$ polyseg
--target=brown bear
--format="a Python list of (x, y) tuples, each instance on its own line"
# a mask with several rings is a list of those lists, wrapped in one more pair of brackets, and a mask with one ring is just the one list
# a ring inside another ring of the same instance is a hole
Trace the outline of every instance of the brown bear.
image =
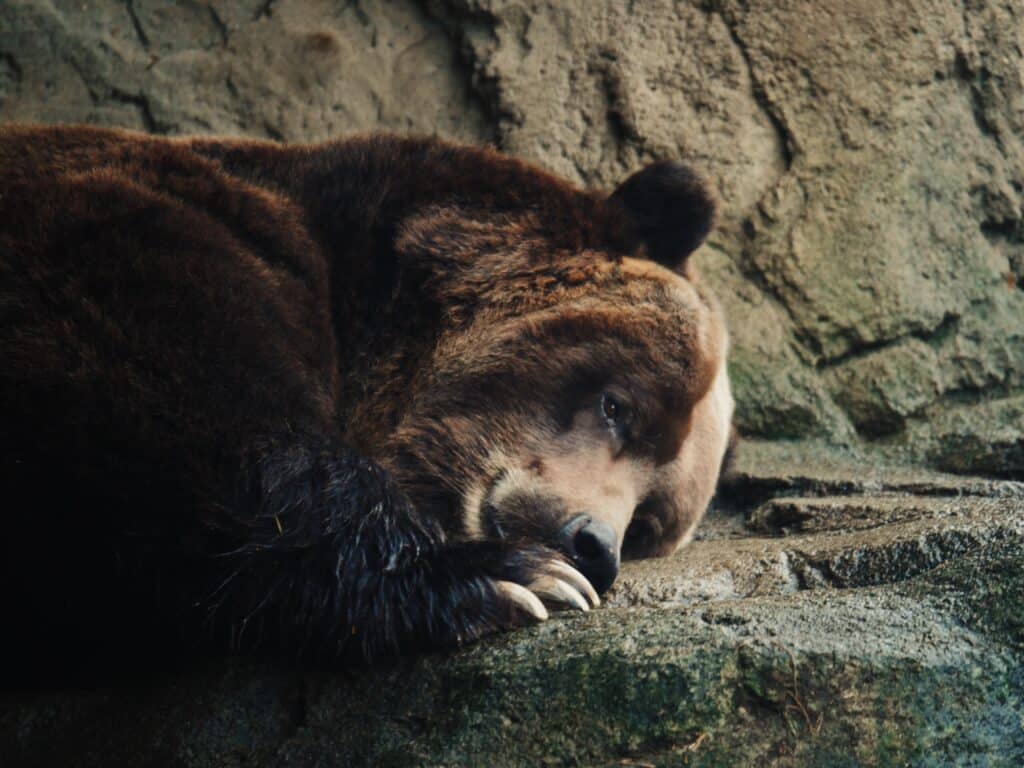
[(690, 538), (713, 493), (730, 434), (732, 404), (725, 367), (727, 339), (721, 312), (686, 261), (711, 228), (714, 206), (705, 186), (683, 165), (662, 161), (636, 173), (610, 195), (576, 188), (531, 165), (496, 153), (437, 140), (373, 136), (306, 146), (221, 138), (170, 139), (87, 127), (5, 126), (0, 131), (0, 462), (4, 498), (5, 623), (24, 654), (76, 654), (89, 638), (105, 650), (139, 648), (139, 633), (225, 639), (234, 647), (265, 644), (317, 658), (368, 657), (462, 644), (497, 629), (547, 618), (548, 607), (592, 608), (615, 578), (621, 557), (667, 556)]

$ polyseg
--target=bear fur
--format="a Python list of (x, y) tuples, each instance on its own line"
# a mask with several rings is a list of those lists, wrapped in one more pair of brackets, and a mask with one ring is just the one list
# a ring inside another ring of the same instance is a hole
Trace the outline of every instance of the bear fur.
[[(732, 413), (723, 373), (726, 344), (720, 313), (685, 260), (711, 228), (714, 207), (702, 183), (684, 167), (664, 162), (637, 173), (611, 195), (578, 189), (537, 168), (491, 151), (434, 140), (373, 136), (305, 146), (220, 138), (169, 139), (88, 127), (0, 127), (0, 471), (5, 497), (3, 550), (8, 627), (23, 656), (82, 656), (90, 642), (111, 654), (137, 652), (158, 637), (172, 645), (213, 637), (236, 648), (263, 645), (330, 660), (451, 647), (547, 615), (531, 592), (586, 608), (597, 601), (589, 584), (574, 582), (574, 553), (558, 545), (576, 497), (591, 499), (582, 523), (599, 522), (612, 541), (608, 577), (613, 579), (619, 555), (666, 555), (688, 538), (711, 494), (725, 448), (721, 425)], [(629, 501), (605, 521), (592, 521), (605, 503), (574, 480), (593, 466), (583, 447), (624, 472)], [(612, 436), (591, 439), (593, 419)], [(623, 395), (602, 394), (613, 379)]]

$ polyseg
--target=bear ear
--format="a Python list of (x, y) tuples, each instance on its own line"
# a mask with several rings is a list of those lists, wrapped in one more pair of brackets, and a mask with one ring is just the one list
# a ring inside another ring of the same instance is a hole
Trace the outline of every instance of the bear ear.
[(628, 228), (645, 246), (649, 258), (669, 268), (680, 268), (686, 259), (704, 240), (712, 228), (715, 218), (715, 201), (703, 180), (688, 167), (672, 161), (662, 161), (648, 166), (632, 175), (611, 194), (610, 201), (626, 214)]

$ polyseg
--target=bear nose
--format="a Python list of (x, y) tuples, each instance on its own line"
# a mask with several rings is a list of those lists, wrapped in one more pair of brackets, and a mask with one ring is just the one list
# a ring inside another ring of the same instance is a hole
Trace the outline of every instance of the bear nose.
[(600, 594), (605, 592), (615, 580), (619, 567), (618, 542), (615, 534), (611, 527), (586, 515), (580, 515), (562, 529), (562, 546), (571, 558), (576, 568), (589, 580), (596, 591)]

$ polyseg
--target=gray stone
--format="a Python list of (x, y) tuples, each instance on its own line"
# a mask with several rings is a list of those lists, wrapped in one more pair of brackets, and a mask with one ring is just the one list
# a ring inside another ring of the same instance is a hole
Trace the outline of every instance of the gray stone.
[(11, 71), (0, 82), (15, 81), (0, 91), (0, 119), (51, 122), (91, 122), (166, 133), (215, 132), (310, 142), (362, 129), (439, 133), (478, 142), (490, 137), (477, 98), (470, 92), (468, 78), (456, 66), (456, 53), (445, 30), (414, 3), (379, 3), (369, 13), (357, 3), (320, 4), (301, 0), (166, 3), (159, 0), (64, 0), (54, 3), (31, 0), (11, 0), (0, 5), (0, 72)]
[(1021, 291), (1007, 284), (1001, 290), (995, 291), (987, 300), (972, 307), (972, 311), (959, 321), (947, 340), (937, 347), (940, 372), (940, 389), (944, 392), (959, 393), (984, 398), (1020, 390), (1024, 383), (1024, 314), (1019, 298)]
[(829, 389), (834, 399), (850, 417), (860, 432), (870, 436), (877, 436), (902, 430), (908, 417), (920, 413), (937, 399), (942, 392), (941, 388), (937, 353), (931, 347), (918, 339), (911, 338), (831, 368), (827, 379)]
[(996, 476), (1024, 477), (1024, 397), (1018, 396), (971, 407), (953, 408), (935, 419), (933, 447), (929, 457), (932, 463), (946, 470), (955, 472), (980, 471)]

